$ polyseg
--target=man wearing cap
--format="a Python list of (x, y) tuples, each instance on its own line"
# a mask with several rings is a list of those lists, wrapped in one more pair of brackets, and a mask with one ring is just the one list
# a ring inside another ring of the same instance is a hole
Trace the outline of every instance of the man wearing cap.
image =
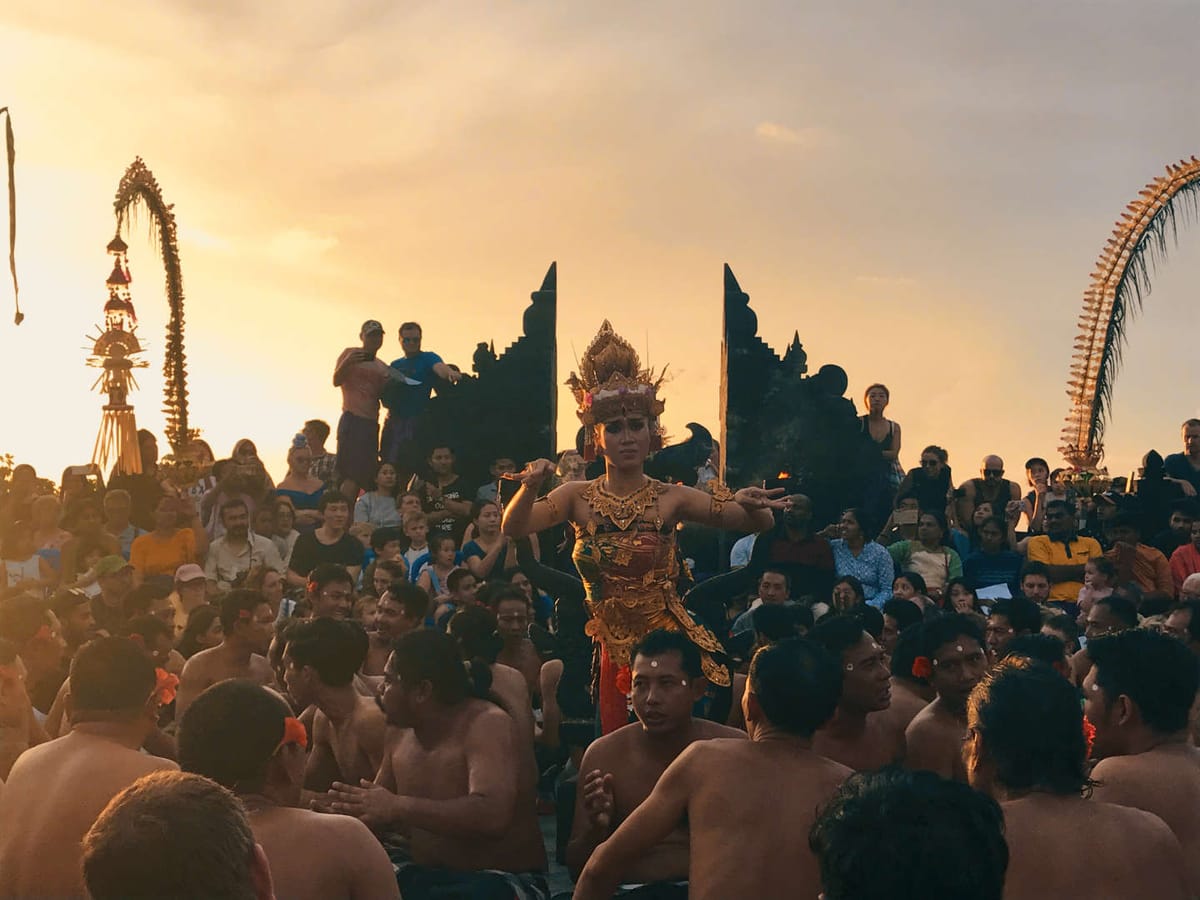
[(421, 350), (422, 330), (417, 322), (404, 322), (400, 328), (399, 335), (404, 355), (391, 363), (390, 367), (399, 377), (393, 379), (383, 392), (381, 400), (388, 411), (383, 428), (381, 448), (381, 457), (384, 462), (399, 463), (407, 472), (415, 469), (420, 461), (419, 454), (414, 454), (410, 449), (416, 433), (417, 422), (427, 408), (436, 378), (456, 383), (462, 375), (457, 368), (446, 364), (438, 354)]
[(204, 573), (211, 585), (219, 591), (226, 591), (238, 585), (251, 568), (264, 567), (284, 574), (286, 568), (274, 543), (269, 537), (252, 534), (250, 530), (250, 516), (246, 502), (240, 498), (234, 498), (221, 505), (220, 514), (225, 533), (210, 545), (204, 569)]
[(333, 375), (333, 385), (342, 389), (343, 411), (337, 427), (337, 470), (342, 480), (343, 493), (353, 499), (361, 488), (370, 484), (378, 464), (378, 414), (381, 394), (391, 376), (389, 367), (376, 357), (383, 340), (383, 327), (377, 320), (366, 320), (360, 331), (361, 347), (346, 348), (339, 357)]
[(101, 593), (91, 600), (95, 628), (108, 635), (120, 634), (127, 617), (124, 608), (125, 599), (133, 589), (133, 568), (123, 557), (114, 554), (102, 558), (97, 562), (95, 570)]

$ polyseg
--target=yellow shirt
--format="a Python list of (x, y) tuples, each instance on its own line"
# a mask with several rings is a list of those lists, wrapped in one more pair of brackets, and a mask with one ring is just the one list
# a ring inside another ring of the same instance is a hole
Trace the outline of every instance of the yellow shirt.
[[(1063, 541), (1052, 541), (1047, 535), (1039, 535), (1029, 539), (1026, 552), (1027, 560), (1041, 562), (1049, 566), (1082, 566), (1089, 560), (1101, 557), (1103, 552), (1098, 542), (1092, 537), (1076, 537), (1070, 544), (1070, 554)], [(1052, 578), (1049, 599), (1057, 601), (1075, 602), (1083, 585), (1082, 581), (1062, 581), (1054, 582)]]

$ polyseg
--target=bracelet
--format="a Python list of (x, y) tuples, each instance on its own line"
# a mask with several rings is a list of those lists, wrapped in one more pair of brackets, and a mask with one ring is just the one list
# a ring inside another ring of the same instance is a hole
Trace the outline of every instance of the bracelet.
[(710, 520), (719, 525), (724, 507), (726, 503), (734, 498), (734, 494), (727, 486), (715, 481), (712, 484), (709, 514)]

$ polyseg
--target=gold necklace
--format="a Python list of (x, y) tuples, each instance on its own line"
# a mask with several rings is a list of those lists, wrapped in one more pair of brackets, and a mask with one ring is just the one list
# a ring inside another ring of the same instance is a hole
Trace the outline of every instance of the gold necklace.
[(648, 507), (655, 503), (658, 497), (667, 487), (660, 482), (649, 479), (638, 489), (626, 496), (619, 496), (608, 491), (602, 484), (607, 480), (606, 476), (602, 476), (591, 483), (582, 493), (583, 498), (598, 516), (611, 520), (623, 532), (634, 522), (642, 517)]

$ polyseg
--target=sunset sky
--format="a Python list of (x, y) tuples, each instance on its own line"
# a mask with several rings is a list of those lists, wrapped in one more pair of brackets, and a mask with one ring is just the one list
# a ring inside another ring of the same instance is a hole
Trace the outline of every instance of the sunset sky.
[[(552, 259), (559, 261), (559, 381), (605, 317), (658, 364), (671, 363), (665, 425), (676, 435), (690, 419), (717, 428), (723, 262), (731, 264), (759, 317), (761, 335), (780, 352), (798, 329), (813, 371), (826, 362), (845, 367), (856, 403), (868, 382), (889, 384), (909, 468), (927, 442), (947, 446), (957, 477), (973, 475), (984, 452), (1000, 452), (1013, 476), (1028, 455), (1056, 456), (1075, 321), (1092, 265), (1123, 205), (1167, 163), (1200, 151), (1200, 105), (1191, 0), (1026, 2), (535, 3), (267, 2), (8, 0), (0, 8), (0, 105), (12, 107), (18, 148), (18, 261), (26, 323), (13, 327), (7, 277), (0, 281), (0, 365), (5, 423), (0, 448), (56, 479), (64, 466), (89, 460), (101, 413), (84, 347), (102, 312), (114, 192), (125, 166), (142, 155), (177, 212), (184, 272), (191, 417), (221, 457), (248, 435), (278, 480), (291, 434), (314, 415), (335, 423), (341, 404), (329, 380), (334, 360), (369, 316), (386, 325), (385, 358), (399, 356), (396, 328), (406, 318), (423, 322), (426, 347), (467, 369), (477, 340), (506, 345), (519, 335), (522, 312)], [(1200, 230), (1189, 221), (1131, 333), (1107, 439), (1109, 470), (1127, 474), (1148, 447), (1177, 451), (1179, 422), (1197, 413), (1195, 285), (1200, 281)], [(143, 218), (131, 242), (132, 289), (151, 363), (134, 398), (139, 424), (161, 434), (161, 366), (166, 309), (162, 276)], [(567, 389), (560, 394), (560, 439), (570, 440), (576, 421)]]

